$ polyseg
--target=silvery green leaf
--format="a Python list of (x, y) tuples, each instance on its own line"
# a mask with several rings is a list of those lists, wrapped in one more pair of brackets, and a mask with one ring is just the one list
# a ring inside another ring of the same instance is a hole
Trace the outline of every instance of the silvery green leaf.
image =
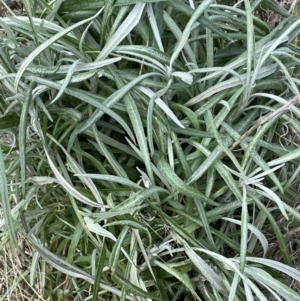
[(193, 78), (192, 74), (186, 72), (182, 72), (176, 71), (178, 72), (173, 72), (172, 75), (173, 76), (180, 78), (181, 80), (190, 85), (193, 83)]
[(131, 31), (138, 23), (140, 20), (143, 11), (145, 6), (145, 3), (137, 3), (131, 11), (130, 13), (113, 35), (106, 43), (104, 47), (101, 52), (96, 59), (96, 61), (101, 61), (105, 59), (117, 45), (121, 43), (122, 41)]
[[(268, 250), (268, 242), (266, 238), (261, 231), (260, 231), (253, 225), (249, 223), (247, 223), (247, 226), (250, 231), (257, 236), (257, 237), (261, 243), (264, 251), (264, 255), (263, 256), (265, 257)], [(221, 218), (223, 219), (232, 222), (236, 224), (241, 225), (241, 221), (235, 219), (223, 217), (225, 218)]]
[(102, 237), (107, 237), (113, 240), (114, 241), (116, 241), (116, 239), (114, 235), (102, 227), (91, 218), (85, 215), (84, 220), (86, 223), (88, 229), (92, 232), (96, 234), (101, 236)]
[(42, 176), (31, 176), (33, 177), (29, 177), (28, 180), (32, 181), (33, 183), (38, 185), (40, 186), (56, 183), (58, 183), (57, 179), (52, 177)]
[[(165, 112), (168, 117), (172, 120), (179, 126), (182, 128), (185, 128), (175, 115), (170, 109), (164, 101), (160, 98), (155, 98), (155, 103)], [(151, 99), (155, 93), (150, 89), (142, 86), (138, 86), (138, 89), (148, 96)]]
[(93, 20), (94, 19), (101, 13), (102, 9), (93, 16), (91, 18), (85, 19), (67, 28), (60, 31), (49, 39), (36, 48), (35, 49), (22, 63), (16, 75), (14, 86), (14, 87), (17, 92), (17, 88), (20, 80), (22, 76), (26, 69), (38, 55), (62, 37), (73, 30), (74, 29), (80, 26)]

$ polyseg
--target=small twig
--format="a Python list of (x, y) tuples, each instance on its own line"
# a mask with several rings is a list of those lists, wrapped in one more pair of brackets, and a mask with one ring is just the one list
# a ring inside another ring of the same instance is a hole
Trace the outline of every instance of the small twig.
[(300, 98), (300, 93), (295, 96), (289, 101), (281, 107), (273, 112), (266, 115), (261, 118), (247, 131), (237, 140), (234, 143), (230, 148), (230, 150), (233, 150), (235, 148), (247, 137), (255, 130), (259, 127), (264, 124), (271, 119), (275, 117), (279, 114), (287, 109), (295, 102)]

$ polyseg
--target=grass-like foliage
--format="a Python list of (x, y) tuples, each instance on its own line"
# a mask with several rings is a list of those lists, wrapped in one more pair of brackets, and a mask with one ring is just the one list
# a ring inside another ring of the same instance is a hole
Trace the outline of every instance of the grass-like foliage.
[[(300, 281), (294, 254), (298, 244), (293, 235), (299, 227), (300, 215), (297, 209), (300, 165), (300, 135), (299, 83), (300, 49), (296, 38), (300, 30), (300, 19), (269, 0), (219, 1), (113, 0), (65, 1), (23, 0), (24, 14), (17, 17), (8, 6), (8, 16), (0, 18), (0, 140), (0, 193), (3, 215), (1, 253), (15, 257), (15, 266), (18, 276), (11, 284), (8, 280), (3, 300), (14, 300), (12, 288), (19, 286), (25, 297), (27, 291), (38, 300), (165, 300), (234, 300), (239, 301), (300, 300), (300, 295), (290, 284)], [(259, 16), (265, 9), (271, 9), (283, 19), (272, 31)]]

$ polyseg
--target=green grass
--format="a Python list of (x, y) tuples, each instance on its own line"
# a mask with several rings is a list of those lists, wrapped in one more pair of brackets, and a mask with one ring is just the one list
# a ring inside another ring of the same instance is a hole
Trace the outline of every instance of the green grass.
[[(298, 209), (300, 148), (299, 72), (300, 52), (297, 39), (300, 29), (300, 18), (270, 1), (243, 1), (236, 5), (230, 1), (172, 1), (154, 0), (144, 1), (126, 0), (60, 1), (24, 1), (25, 16), (0, 17), (0, 142), (0, 193), (3, 216), (1, 223), (1, 256), (3, 271), (0, 277), (6, 290), (2, 300), (66, 300), (208, 300), (300, 300), (299, 287), (294, 284), (300, 281), (297, 232), (300, 220)], [(269, 8), (283, 20), (271, 31), (261, 16)]]

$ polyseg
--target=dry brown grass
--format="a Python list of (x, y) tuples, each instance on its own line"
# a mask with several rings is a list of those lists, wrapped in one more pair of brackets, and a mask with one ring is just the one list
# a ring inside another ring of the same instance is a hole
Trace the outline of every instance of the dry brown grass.
[[(279, 15), (270, 10), (263, 10), (258, 16), (264, 21), (266, 22), (271, 30), (277, 26), (282, 20), (283, 19), (282, 16)], [(295, 6), (299, 1), (300, 0), (282, 0), (284, 1), (273, 0), (277, 5), (288, 12), (292, 13)]]
[(6, 16), (17, 15), (21, 15), (24, 13), (24, 9), (22, 4), (21, 1), (15, 0), (5, 0), (4, 2), (0, 3), (0, 16), (4, 17)]
[[(300, 227), (295, 227), (293, 228), (289, 225), (294, 221), (287, 221), (283, 216), (279, 216), (277, 220), (277, 224), (284, 235), (287, 242), (288, 247), (291, 257), (294, 269), (300, 270)], [(283, 257), (278, 244), (277, 239), (270, 225), (263, 230), (263, 233), (267, 239), (269, 244), (268, 252), (265, 257), (283, 263)], [(283, 273), (282, 272), (282, 277), (285, 279), (287, 284), (295, 291), (300, 294), (300, 282), (299, 282)], [(295, 210), (300, 211), (300, 186), (299, 184), (298, 193), (298, 198), (294, 199), (291, 205)], [(263, 253), (261, 251), (256, 254), (257, 257), (262, 257)]]
[(45, 301), (40, 293), (43, 289), (40, 286), (41, 281), (37, 281), (34, 287), (31, 286), (29, 282), (30, 266), (32, 258), (31, 253), (30, 246), (27, 244), (25, 236), (21, 234), (18, 234), (18, 246), (12, 251), (7, 243), (2, 249), (0, 253), (0, 301), (27, 301), (31, 300), (36, 301)]

